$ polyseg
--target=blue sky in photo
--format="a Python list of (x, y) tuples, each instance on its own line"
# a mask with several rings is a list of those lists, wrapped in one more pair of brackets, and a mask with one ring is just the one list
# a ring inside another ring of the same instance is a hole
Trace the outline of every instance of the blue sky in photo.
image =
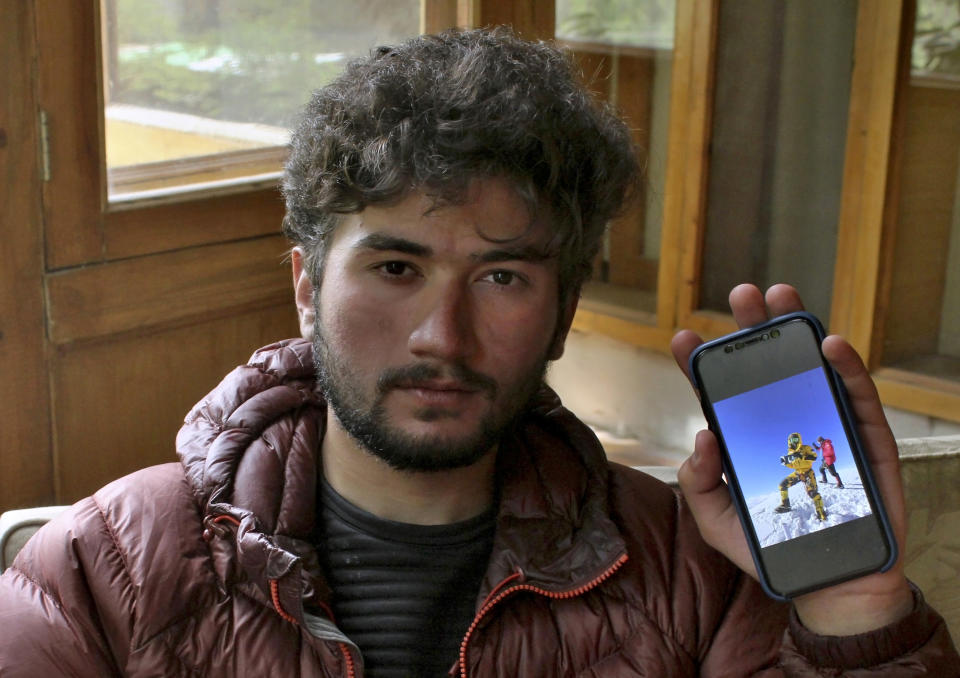
[[(837, 466), (853, 466), (853, 461), (842, 425), (833, 403), (832, 394), (823, 369), (818, 367), (777, 382), (716, 402), (713, 407), (745, 499), (776, 490), (780, 481), (793, 471), (779, 463), (779, 457), (788, 453), (787, 438), (793, 432), (800, 433), (803, 444), (812, 446), (819, 435), (832, 440), (837, 458)], [(813, 469), (819, 473), (820, 455), (818, 451), (818, 458)]]

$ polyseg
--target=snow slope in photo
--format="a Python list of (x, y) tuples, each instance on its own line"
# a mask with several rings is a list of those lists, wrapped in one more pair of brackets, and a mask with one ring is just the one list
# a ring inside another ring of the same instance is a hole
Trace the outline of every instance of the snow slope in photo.
[(812, 501), (807, 494), (802, 482), (795, 485), (788, 490), (792, 510), (788, 513), (776, 513), (774, 509), (781, 504), (779, 489), (775, 486), (770, 493), (745, 498), (761, 548), (865, 516), (872, 512), (855, 466), (836, 469), (845, 485), (843, 489), (837, 488), (835, 479), (827, 472), (828, 483), (822, 483), (817, 473), (818, 486), (828, 518), (822, 522), (817, 519)]

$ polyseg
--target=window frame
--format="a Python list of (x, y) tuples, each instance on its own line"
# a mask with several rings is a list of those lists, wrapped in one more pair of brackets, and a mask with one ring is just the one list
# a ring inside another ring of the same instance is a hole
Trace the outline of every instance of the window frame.
[[(277, 234), (284, 208), (271, 176), (249, 185), (233, 182), (136, 200), (108, 201), (103, 138), (100, 0), (79, 0), (64, 6), (54, 0), (35, 0), (37, 50), (36, 73), (42, 154), (42, 199), (45, 271), (68, 276), (74, 269), (133, 257)], [(960, 422), (960, 384), (878, 365), (883, 332), (881, 320), (890, 285), (889, 269), (897, 194), (895, 165), (901, 126), (898, 94), (909, 76), (909, 40), (914, 0), (859, 0), (831, 313), (828, 328), (848, 338), (872, 370), (884, 403), (901, 409)], [(577, 330), (602, 333), (633, 345), (667, 352), (671, 337), (678, 327), (689, 327), (710, 338), (736, 329), (731, 315), (697, 309), (697, 288), (702, 252), (718, 7), (720, 0), (677, 0), (665, 190), (655, 316), (648, 323), (584, 303), (573, 323)], [(464, 26), (510, 23), (522, 36), (552, 38), (555, 24), (555, 2), (491, 0), (421, 0), (421, 26), (429, 32), (454, 24)]]
[[(831, 309), (828, 321), (829, 331), (844, 335), (861, 355), (873, 374), (884, 405), (960, 423), (960, 383), (879, 365), (879, 348), (883, 341), (882, 315), (891, 284), (890, 273), (898, 193), (895, 167), (902, 133), (901, 91), (908, 81), (914, 0), (858, 0), (854, 52)], [(737, 329), (732, 315), (697, 309), (705, 219), (706, 188), (709, 175), (709, 153), (718, 9), (720, 0), (677, 0), (664, 211), (655, 323), (645, 324), (589, 307), (579, 310), (573, 328), (603, 334), (636, 346), (668, 352), (670, 338), (679, 327), (691, 328), (709, 339)]]
[[(135, 227), (137, 239), (153, 243), (149, 251), (158, 252), (278, 233), (283, 210), (277, 189), (282, 148), (270, 147), (236, 155), (237, 162), (273, 161), (274, 167), (258, 170), (253, 181), (230, 180), (108, 200), (104, 134), (104, 73), (101, 23), (103, 11), (101, 0), (78, 0), (65, 5), (55, 0), (36, 0), (37, 69), (44, 176), (42, 195), (46, 236), (45, 257), (47, 270), (56, 271), (148, 253), (132, 241), (129, 231)], [(462, 21), (470, 7), (461, 0), (420, 0), (421, 30), (435, 31)], [(209, 158), (177, 161), (188, 173), (209, 165)], [(223, 198), (239, 194), (244, 197), (236, 202)], [(173, 211), (179, 224), (173, 229), (170, 222)], [(209, 222), (212, 213), (217, 213), (216, 226)], [(130, 211), (136, 211), (136, 226), (132, 224)]]

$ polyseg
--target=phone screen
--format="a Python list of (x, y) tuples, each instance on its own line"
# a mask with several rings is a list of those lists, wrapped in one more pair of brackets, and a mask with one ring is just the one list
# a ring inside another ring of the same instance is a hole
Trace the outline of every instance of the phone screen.
[(749, 524), (748, 532), (771, 590), (785, 597), (881, 568), (888, 561), (890, 552), (883, 528), (876, 514), (876, 501), (871, 484), (863, 482), (863, 459), (842, 415), (819, 348), (819, 339), (812, 326), (804, 319), (796, 319), (714, 345), (697, 356), (695, 368), (702, 392), (712, 408), (716, 431), (727, 454), (727, 463), (732, 472), (727, 479), (741, 503), (741, 514)]

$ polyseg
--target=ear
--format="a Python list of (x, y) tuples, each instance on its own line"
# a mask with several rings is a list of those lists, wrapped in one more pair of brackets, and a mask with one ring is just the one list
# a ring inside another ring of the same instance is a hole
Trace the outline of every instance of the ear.
[(572, 324), (577, 308), (581, 292), (577, 289), (571, 291), (569, 298), (562, 308), (558, 319), (557, 328), (547, 358), (552, 361), (557, 360), (563, 355), (566, 339)]
[(313, 335), (315, 316), (315, 309), (313, 297), (314, 289), (304, 262), (304, 253), (302, 247), (294, 247), (291, 252), (291, 257), (294, 291), (301, 335), (305, 338), (310, 339)]

